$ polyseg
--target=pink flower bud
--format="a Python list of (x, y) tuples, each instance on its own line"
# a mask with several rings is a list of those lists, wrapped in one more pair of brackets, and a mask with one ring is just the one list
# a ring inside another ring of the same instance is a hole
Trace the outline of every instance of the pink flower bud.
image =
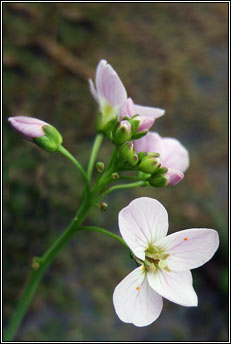
[(25, 138), (29, 140), (31, 140), (34, 138), (41, 137), (45, 135), (45, 132), (44, 132), (42, 127), (45, 125), (49, 125), (49, 124), (36, 118), (23, 116), (17, 116), (15, 117), (9, 117), (8, 120), (12, 127), (20, 134)]
[(138, 132), (148, 131), (152, 126), (155, 120), (152, 118), (144, 116), (138, 116), (138, 118), (137, 118), (140, 122), (140, 124), (138, 128)]
[(164, 176), (167, 180), (167, 186), (173, 186), (179, 183), (184, 177), (184, 173), (180, 172), (182, 171), (176, 170), (169, 168), (165, 175)]

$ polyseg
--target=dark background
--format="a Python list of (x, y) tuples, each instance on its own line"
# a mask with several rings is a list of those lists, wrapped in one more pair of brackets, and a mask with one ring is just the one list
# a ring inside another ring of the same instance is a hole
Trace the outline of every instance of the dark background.
[[(170, 232), (181, 229), (202, 227), (218, 229), (220, 237), (220, 247), (213, 259), (204, 266), (193, 271), (194, 286), (199, 298), (199, 308), (186, 308), (165, 300), (163, 310), (158, 320), (148, 327), (138, 328), (121, 322), (113, 311), (112, 294), (117, 283), (134, 268), (134, 262), (130, 260), (127, 250), (116, 241), (96, 233), (80, 233), (61, 253), (45, 275), (17, 336), (16, 341), (208, 341), (228, 341), (227, 319), (228, 291), (228, 171), (228, 91), (228, 45), (228, 3), (3, 3), (3, 95), (4, 99), (3, 116), (3, 196), (4, 282), (3, 287), (4, 317), (6, 325), (29, 277), (32, 257), (42, 255), (72, 219), (78, 206), (83, 185), (82, 180), (71, 163), (57, 153), (48, 153), (21, 139), (7, 124), (7, 116), (26, 115), (37, 117), (57, 127), (63, 135), (65, 147), (76, 156), (81, 163), (86, 166), (95, 134), (95, 125), (97, 106), (89, 91), (87, 79), (94, 76), (96, 65), (101, 58), (108, 60), (119, 74), (130, 96), (139, 104), (166, 108), (166, 115), (155, 122), (154, 129), (164, 136), (177, 137), (190, 151), (191, 164), (183, 181), (174, 188), (149, 188), (115, 192), (106, 198), (110, 205), (105, 213), (92, 209), (85, 223), (104, 227), (118, 234), (117, 216), (119, 211), (136, 197), (145, 196), (156, 198), (165, 205), (169, 214)], [(99, 159), (106, 161), (112, 152), (112, 144), (106, 140), (100, 151)]]

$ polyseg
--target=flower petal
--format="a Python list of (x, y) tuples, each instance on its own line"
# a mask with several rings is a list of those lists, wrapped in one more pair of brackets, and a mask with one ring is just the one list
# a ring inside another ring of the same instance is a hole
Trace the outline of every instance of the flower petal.
[(145, 197), (134, 199), (127, 207), (126, 207), (121, 210), (119, 214), (119, 226), (121, 234), (123, 238), (129, 247), (137, 257), (143, 260), (145, 259), (145, 251), (150, 244), (163, 237), (167, 234), (168, 228), (168, 215), (166, 210), (162, 204), (156, 200), (151, 198)]
[(192, 283), (192, 276), (190, 270), (182, 271), (175, 272), (175, 271), (168, 272), (163, 270), (158, 270), (155, 272), (147, 272), (147, 278), (148, 282), (153, 289), (159, 294), (169, 300), (175, 303), (179, 304), (183, 306), (197, 306), (198, 304), (197, 296), (193, 288)]
[(99, 102), (98, 95), (96, 90), (95, 87), (94, 83), (93, 83), (92, 79), (88, 79), (90, 90), (92, 95), (95, 99), (98, 104)]
[(155, 292), (149, 285), (145, 276), (146, 275), (142, 266), (137, 268), (124, 278), (116, 287), (113, 294), (113, 303), (117, 314), (120, 319), (124, 322), (128, 323), (132, 323), (136, 326), (140, 327), (149, 325), (158, 318), (160, 314), (162, 309), (163, 303), (162, 297)]
[(181, 172), (185, 172), (189, 166), (189, 155), (187, 149), (177, 140), (178, 139), (166, 137), (162, 139), (164, 144), (165, 152), (161, 159), (162, 161), (162, 165), (168, 168), (170, 168), (181, 171)]
[(98, 97), (103, 99), (107, 101), (110, 105), (118, 107), (122, 106), (125, 101), (126, 101), (127, 97), (127, 93), (125, 88), (117, 73), (115, 71), (111, 66), (112, 65), (108, 64), (106, 60), (101, 60), (98, 65), (96, 71), (96, 82), (95, 80)]
[(134, 104), (131, 98), (128, 98), (124, 103), (120, 110), (120, 112), (119, 116), (120, 120), (124, 118), (122, 117), (126, 117), (125, 116), (130, 118), (135, 115), (134, 106)]
[(161, 137), (158, 133), (154, 132), (148, 132), (145, 136), (139, 139), (134, 141), (134, 142), (136, 153), (143, 152), (151, 153), (155, 152), (160, 154), (160, 156), (161, 158), (164, 153), (165, 155), (165, 149), (162, 138)]
[(154, 107), (143, 106), (136, 104), (134, 104), (135, 115), (136, 114), (138, 114), (142, 116), (151, 117), (153, 119), (159, 118), (160, 117), (164, 115), (165, 111), (166, 110)]
[(212, 229), (198, 228), (194, 228), (181, 231), (171, 234), (166, 237), (161, 239), (156, 243), (158, 247), (161, 247), (164, 251), (170, 255), (167, 259), (167, 263), (170, 270), (179, 271), (196, 268), (204, 264), (209, 260), (210, 260), (216, 251), (219, 245), (219, 239), (217, 231)]

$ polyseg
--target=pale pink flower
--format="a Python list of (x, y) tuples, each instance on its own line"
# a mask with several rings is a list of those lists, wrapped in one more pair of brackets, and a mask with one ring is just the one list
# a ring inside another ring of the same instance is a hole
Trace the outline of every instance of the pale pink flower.
[[(131, 98), (127, 98), (127, 93), (125, 88), (117, 73), (116, 72), (107, 61), (102, 59), (98, 64), (96, 69), (95, 86), (91, 78), (89, 81), (90, 90), (93, 96), (99, 105), (101, 112), (106, 112), (110, 111), (116, 113), (121, 120), (125, 116), (131, 117), (136, 114), (147, 117), (153, 120), (152, 123), (153, 125), (154, 120), (161, 116), (165, 114), (165, 110), (159, 108), (149, 107), (133, 104)], [(151, 122), (149, 119), (149, 126)], [(146, 126), (147, 128), (147, 121)]]
[(17, 116), (15, 117), (9, 117), (8, 120), (12, 127), (20, 134), (25, 138), (29, 140), (31, 140), (34, 138), (41, 137), (45, 135), (45, 134), (42, 127), (45, 125), (49, 125), (49, 124), (43, 121), (36, 118), (23, 116)]
[(161, 167), (165, 167), (169, 170), (165, 175), (167, 181), (167, 185), (171, 186), (176, 184), (183, 179), (185, 172), (189, 166), (189, 155), (187, 150), (177, 139), (173, 138), (166, 137), (162, 138), (158, 133), (154, 132), (148, 132), (145, 136), (139, 139), (134, 141), (135, 149), (137, 154), (141, 152), (151, 153), (154, 152), (160, 154), (160, 161)]
[(218, 232), (212, 229), (200, 228), (188, 229), (173, 233), (167, 236), (168, 226), (168, 215), (166, 210), (161, 203), (154, 199), (143, 197), (134, 200), (126, 207), (119, 212), (119, 226), (121, 234), (124, 240), (133, 253), (136, 261), (140, 266), (133, 271), (118, 284), (115, 289), (113, 295), (113, 301), (116, 313), (121, 320), (127, 323), (131, 323), (139, 327), (149, 325), (158, 318), (161, 312), (163, 304), (162, 297), (183, 306), (198, 306), (198, 299), (193, 287), (192, 280), (192, 276), (190, 270), (198, 267), (204, 264), (212, 258), (218, 247), (219, 241)]

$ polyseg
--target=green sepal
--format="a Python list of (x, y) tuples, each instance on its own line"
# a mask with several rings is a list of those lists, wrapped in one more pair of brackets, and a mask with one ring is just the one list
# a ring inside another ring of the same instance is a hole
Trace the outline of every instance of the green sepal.
[(155, 157), (148, 155), (141, 160), (141, 161), (139, 165), (139, 170), (141, 170), (141, 171), (149, 174), (153, 174), (158, 168), (159, 164), (159, 159), (158, 161)]
[(36, 138), (33, 138), (33, 141), (40, 147), (49, 152), (53, 152), (57, 150), (57, 144), (55, 142), (45, 135), (44, 136)]
[(163, 187), (167, 186), (167, 179), (162, 175), (155, 175), (155, 174), (151, 176), (148, 181), (149, 181), (150, 185), (154, 187)]
[(62, 136), (54, 126), (50, 125), (44, 125), (42, 128), (45, 134), (45, 136), (46, 136), (58, 145), (62, 144), (63, 140)]

